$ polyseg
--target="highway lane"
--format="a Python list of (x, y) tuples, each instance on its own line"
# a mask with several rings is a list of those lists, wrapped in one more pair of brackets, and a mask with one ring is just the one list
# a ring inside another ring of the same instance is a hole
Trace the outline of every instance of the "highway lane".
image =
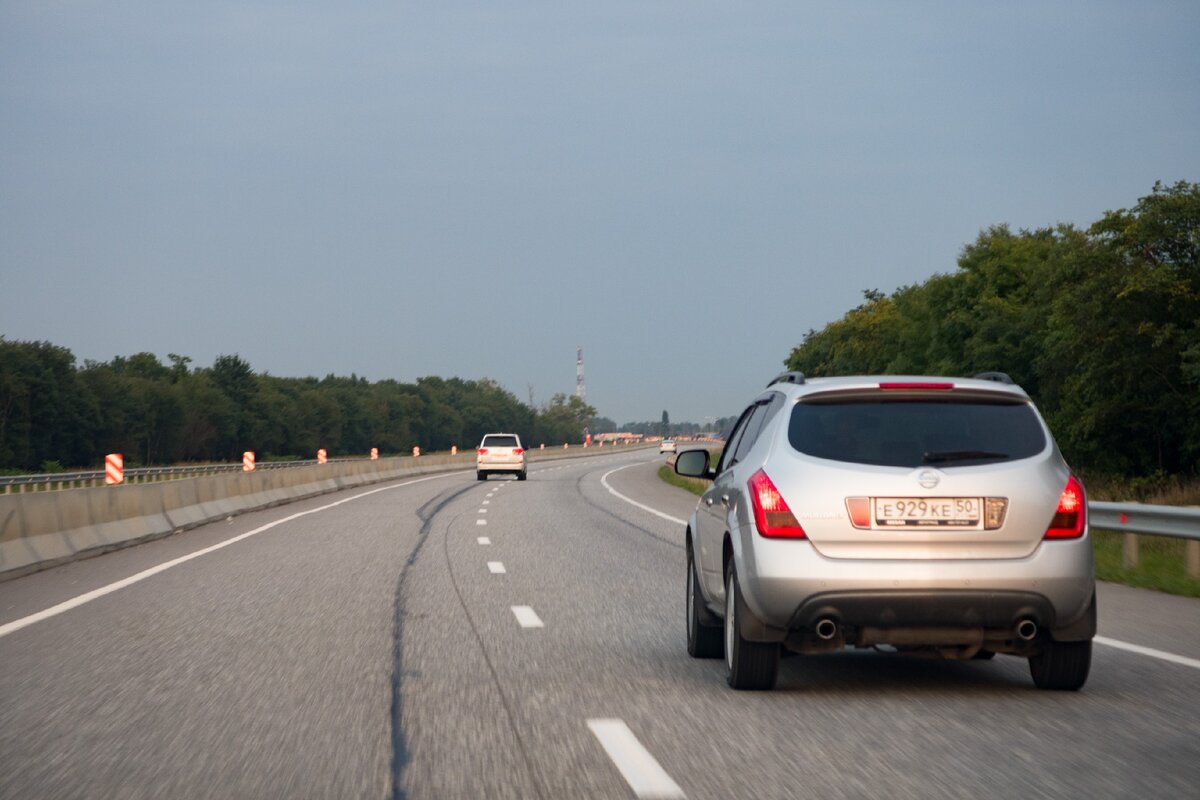
[[(721, 662), (689, 660), (682, 644), (682, 531), (676, 522), (694, 507), (694, 497), (656, 481), (657, 454), (641, 452), (530, 466), (530, 480), (476, 482), (472, 472), (397, 484), (347, 503), (297, 518), (0, 639), (0, 797), (614, 797), (635, 797), (635, 788), (686, 797), (889, 797), (1190, 795), (1200, 778), (1200, 670), (1098, 645), (1091, 681), (1078, 695), (1034, 691), (1024, 661), (940, 662), (855, 652), (784, 661), (777, 692), (736, 694), (725, 687)], [(253, 514), (171, 538), (0, 584), (0, 625), (279, 519), (364, 493), (360, 489)], [(1101, 634), (1200, 658), (1199, 603), (1120, 587), (1101, 587)], [(619, 720), (659, 767), (623, 772), (595, 732), (601, 720)], [(515, 609), (529, 609), (542, 627), (523, 627)]]

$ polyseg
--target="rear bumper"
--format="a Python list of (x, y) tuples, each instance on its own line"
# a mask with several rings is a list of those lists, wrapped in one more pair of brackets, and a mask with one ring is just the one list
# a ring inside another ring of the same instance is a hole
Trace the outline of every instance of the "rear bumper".
[(830, 593), (814, 595), (797, 609), (787, 627), (794, 630), (812, 628), (821, 618), (830, 618), (841, 624), (859, 627), (972, 627), (1012, 629), (1021, 619), (1031, 619), (1041, 627), (1057, 627), (1057, 612), (1048, 599), (1039, 594), (1022, 592), (903, 591), (870, 591), (866, 592)]
[(1044, 543), (1026, 558), (1008, 559), (922, 561), (829, 559), (816, 552), (809, 542), (757, 540), (741, 554), (754, 562), (739, 568), (739, 577), (747, 607), (767, 629), (779, 632), (810, 630), (820, 618), (829, 617), (843, 626), (884, 628), (933, 627), (1009, 629), (1026, 617), (1057, 638), (1079, 641), (1095, 634), (1094, 579), (1091, 538), (1086, 536), (1078, 540)]
[(477, 471), (482, 472), (487, 472), (510, 473), (515, 474), (525, 471), (525, 461), (496, 462), (477, 462)]

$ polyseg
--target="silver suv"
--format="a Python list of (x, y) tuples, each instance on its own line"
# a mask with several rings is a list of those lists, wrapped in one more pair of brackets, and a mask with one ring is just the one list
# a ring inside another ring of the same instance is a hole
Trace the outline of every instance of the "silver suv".
[(1027, 658), (1037, 688), (1078, 690), (1088, 678), (1096, 617), (1093, 559), (1083, 486), (1070, 470), (1027, 394), (1002, 373), (986, 373), (974, 379), (880, 376), (805, 379), (800, 373), (783, 373), (740, 415), (715, 466), (704, 449), (677, 454), (676, 473), (713, 480), (686, 527), (688, 653), (697, 658), (725, 657), (729, 684), (736, 689), (771, 689), (775, 684), (781, 651), (806, 654), (833, 652), (852, 646), (925, 653), (952, 659), (982, 659), (1005, 653)]

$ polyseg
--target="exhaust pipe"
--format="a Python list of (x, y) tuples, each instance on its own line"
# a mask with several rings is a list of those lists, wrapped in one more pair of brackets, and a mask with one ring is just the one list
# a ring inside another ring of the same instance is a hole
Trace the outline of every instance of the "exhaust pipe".
[(827, 617), (819, 620), (815, 626), (815, 632), (818, 638), (826, 641), (834, 639), (838, 633), (838, 627), (836, 622)]
[(1015, 631), (1018, 638), (1025, 641), (1031, 641), (1036, 637), (1038, 630), (1037, 624), (1031, 619), (1026, 618), (1019, 621), (1015, 627)]

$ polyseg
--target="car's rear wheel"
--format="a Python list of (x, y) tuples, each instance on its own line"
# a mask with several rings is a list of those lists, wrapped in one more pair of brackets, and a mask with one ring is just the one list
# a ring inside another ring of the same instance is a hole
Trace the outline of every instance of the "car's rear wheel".
[(525, 481), (527, 478), (527, 472), (523, 470), (517, 474), (517, 479), (520, 481)]
[(752, 642), (741, 637), (740, 630), (739, 608), (744, 606), (734, 564), (731, 559), (726, 571), (726, 611), (724, 623), (725, 656), (728, 683), (732, 688), (742, 690), (771, 690), (776, 683), (781, 646), (775, 643)]
[(477, 471), (477, 480), (482, 481), (486, 480), (486, 473), (482, 471)]
[(1038, 654), (1029, 658), (1030, 671), (1035, 684), (1039, 689), (1058, 690), (1077, 690), (1083, 686), (1089, 674), (1092, 649), (1092, 640), (1077, 642), (1059, 642), (1051, 640), (1046, 642)]
[(704, 599), (699, 589), (692, 551), (690, 546), (687, 550), (687, 584), (686, 607), (687, 637), (687, 651), (693, 658), (718, 658), (722, 656), (724, 643), (722, 627), (718, 625), (706, 624), (701, 618), (704, 607)]

